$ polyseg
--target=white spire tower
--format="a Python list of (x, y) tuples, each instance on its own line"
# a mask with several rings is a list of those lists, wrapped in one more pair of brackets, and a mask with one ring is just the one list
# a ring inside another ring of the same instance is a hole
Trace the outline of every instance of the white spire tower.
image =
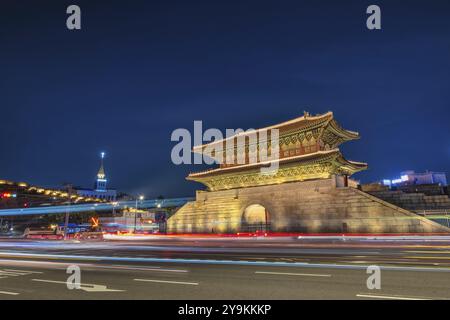
[(96, 187), (96, 191), (107, 191), (106, 186), (107, 181), (105, 172), (104, 167), (104, 162), (105, 152), (101, 152), (101, 165), (99, 170), (97, 174)]

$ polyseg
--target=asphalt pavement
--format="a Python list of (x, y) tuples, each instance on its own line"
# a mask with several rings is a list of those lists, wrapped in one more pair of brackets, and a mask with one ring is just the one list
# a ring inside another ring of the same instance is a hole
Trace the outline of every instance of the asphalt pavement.
[[(359, 241), (278, 239), (219, 239), (165, 238), (145, 241), (100, 241), (92, 242), (58, 241), (0, 240), (0, 299), (169, 299), (184, 300), (207, 299), (273, 299), (277, 300), (312, 299), (366, 299), (383, 300), (450, 299), (450, 241)], [(379, 266), (381, 289), (369, 289), (366, 282), (371, 275), (367, 273), (367, 266)], [(66, 273), (69, 266), (80, 267), (80, 285), (74, 289), (68, 288), (67, 280), (72, 274)]]

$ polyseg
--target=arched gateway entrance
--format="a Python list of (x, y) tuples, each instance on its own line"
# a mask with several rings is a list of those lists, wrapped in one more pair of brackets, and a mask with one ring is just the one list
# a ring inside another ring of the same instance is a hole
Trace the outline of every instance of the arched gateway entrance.
[(243, 214), (242, 221), (242, 232), (265, 232), (270, 231), (269, 214), (266, 208), (261, 205), (257, 204), (249, 205), (245, 210)]

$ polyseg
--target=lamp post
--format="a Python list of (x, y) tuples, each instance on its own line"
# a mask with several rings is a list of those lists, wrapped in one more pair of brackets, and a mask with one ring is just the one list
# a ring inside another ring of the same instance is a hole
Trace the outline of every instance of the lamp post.
[(144, 200), (144, 196), (142, 195), (140, 195), (139, 198), (138, 198), (136, 198), (136, 203), (134, 219), (134, 233), (136, 233), (137, 223), (137, 217), (138, 203), (138, 199), (140, 200), (140, 201)]

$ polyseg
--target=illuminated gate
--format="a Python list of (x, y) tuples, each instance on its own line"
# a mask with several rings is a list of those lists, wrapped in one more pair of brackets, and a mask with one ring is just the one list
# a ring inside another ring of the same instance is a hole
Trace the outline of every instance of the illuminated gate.
[(270, 231), (269, 214), (266, 208), (258, 204), (254, 204), (247, 207), (244, 212), (242, 220), (242, 232), (265, 232)]

